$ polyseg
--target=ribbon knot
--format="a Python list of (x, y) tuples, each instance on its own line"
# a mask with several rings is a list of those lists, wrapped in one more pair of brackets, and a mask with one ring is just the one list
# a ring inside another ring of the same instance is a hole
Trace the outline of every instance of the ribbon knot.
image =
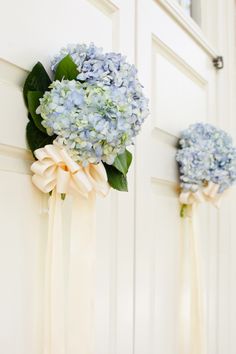
[(34, 174), (32, 178), (33, 183), (44, 193), (49, 193), (56, 188), (56, 193), (64, 194), (76, 192), (87, 198), (89, 193), (93, 190), (97, 193), (106, 196), (109, 190), (109, 186), (105, 169), (102, 163), (96, 164), (90, 164), (85, 167), (82, 166), (73, 160), (65, 149), (55, 145), (46, 145), (45, 147), (36, 150), (35, 154), (37, 161), (32, 164), (31, 169)]

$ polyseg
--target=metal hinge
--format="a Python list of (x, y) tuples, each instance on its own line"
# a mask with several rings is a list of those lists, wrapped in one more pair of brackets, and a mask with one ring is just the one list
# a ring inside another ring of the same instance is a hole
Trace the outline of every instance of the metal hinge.
[(214, 67), (218, 70), (220, 70), (224, 68), (224, 61), (223, 56), (217, 56), (217, 57), (213, 59), (213, 63)]

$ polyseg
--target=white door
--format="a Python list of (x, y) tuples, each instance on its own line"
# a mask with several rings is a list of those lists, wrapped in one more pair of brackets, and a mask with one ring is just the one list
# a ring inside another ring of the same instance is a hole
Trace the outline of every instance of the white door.
[[(0, 292), (0, 352), (7, 354), (42, 354), (42, 341), (43, 287), (45, 248), (47, 232), (47, 215), (44, 210), (47, 206), (47, 198), (32, 186), (29, 167), (32, 161), (31, 155), (27, 150), (25, 138), (25, 128), (27, 121), (27, 115), (22, 96), (22, 87), (27, 74), (36, 62), (41, 61), (48, 69), (50, 57), (57, 53), (60, 48), (70, 43), (92, 42), (108, 51), (120, 51), (126, 55), (130, 62), (134, 62), (134, 1), (116, 0), (64, 0), (39, 0), (5, 1), (1, 0), (0, 17), (0, 117), (1, 124), (0, 135), (0, 221), (1, 226), (0, 239), (0, 277), (1, 281)], [(97, 304), (96, 308), (97, 354), (132, 353), (133, 311), (133, 218), (133, 190), (132, 175), (130, 175), (130, 194), (112, 193), (108, 198), (98, 201), (97, 268)]]
[[(33, 162), (25, 141), (25, 127), (28, 120), (22, 97), (22, 88), (27, 72), (39, 60), (48, 68), (50, 59), (62, 46), (71, 43), (92, 41), (106, 50), (120, 51), (128, 56), (129, 61), (137, 63), (141, 80), (150, 99), (151, 116), (147, 121), (137, 142), (136, 163), (129, 176), (129, 194), (112, 192), (108, 198), (98, 200), (97, 221), (96, 350), (96, 354), (178, 354), (178, 299), (179, 235), (180, 226), (175, 151), (179, 132), (193, 122), (201, 120), (225, 125), (218, 117), (216, 110), (220, 97), (219, 82), (226, 82), (230, 74), (229, 70), (219, 75), (211, 63), (215, 54), (198, 26), (189, 16), (189, 0), (36, 0), (7, 1), (1, 0), (0, 23), (0, 227), (0, 351), (5, 354), (42, 354), (43, 332), (42, 326), (45, 248), (47, 232), (47, 198), (32, 186), (29, 166)], [(211, 207), (200, 206), (201, 226), (199, 236), (203, 282), (208, 354), (228, 354), (227, 340), (221, 341), (225, 345), (218, 346), (217, 335), (228, 330), (228, 318), (223, 314), (228, 297), (222, 295), (228, 279), (224, 280), (227, 268), (227, 246), (224, 240), (228, 239), (230, 224), (223, 225), (227, 220), (227, 210), (224, 202), (220, 214)], [(228, 32), (216, 32), (205, 18), (215, 17), (214, 0), (200, 1), (206, 11), (201, 13), (198, 0), (193, 1), (193, 16), (200, 22), (217, 38), (227, 38)], [(225, 7), (223, 0), (217, 0), (220, 20)], [(227, 108), (230, 98), (223, 103)], [(222, 246), (223, 252), (219, 252), (218, 245)], [(225, 319), (219, 323), (219, 316)]]
[[(209, 44), (198, 26), (189, 16), (190, 1), (138, 0), (137, 19), (138, 27), (137, 62), (142, 81), (150, 98), (151, 115), (138, 139), (136, 154), (137, 161), (136, 166), (136, 266), (135, 295), (136, 299), (135, 310), (135, 354), (183, 354), (179, 351), (180, 331), (180, 259), (180, 221), (178, 195), (178, 176), (175, 156), (179, 133), (194, 122), (209, 122), (217, 125), (217, 73), (212, 61), (216, 54)], [(200, 225), (198, 235), (201, 272), (202, 276), (205, 325), (204, 329), (207, 339), (207, 354), (217, 353), (218, 259), (218, 232), (217, 228), (218, 212), (210, 206), (201, 205), (199, 212)], [(185, 5), (185, 9), (181, 8), (178, 2)], [(191, 1), (196, 6), (200, 1)]]

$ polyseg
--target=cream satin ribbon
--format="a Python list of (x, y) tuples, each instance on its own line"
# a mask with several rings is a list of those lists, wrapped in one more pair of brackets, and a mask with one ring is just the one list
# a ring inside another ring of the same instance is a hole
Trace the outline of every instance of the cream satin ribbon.
[[(35, 155), (38, 161), (34, 162), (31, 169), (34, 174), (32, 178), (34, 184), (44, 193), (52, 192), (49, 202), (49, 218), (45, 276), (45, 295), (44, 354), (94, 354), (94, 330), (93, 326), (94, 302), (94, 264), (96, 251), (95, 232), (95, 193), (106, 196), (109, 190), (105, 168), (102, 163), (95, 165), (91, 164), (86, 167), (81, 166), (75, 162), (64, 149), (54, 144), (46, 146), (35, 151)], [(70, 239), (70, 249), (68, 257), (65, 257), (65, 251), (63, 245), (63, 222), (61, 193), (73, 195), (73, 201), (70, 234), (65, 236)], [(66, 271), (68, 267), (68, 281), (66, 281)], [(66, 258), (70, 260), (66, 265)]]
[(198, 252), (198, 247), (197, 243), (195, 219), (196, 215), (196, 204), (191, 206), (191, 217), (181, 218), (180, 249), (180, 304), (179, 308), (180, 312), (179, 343), (180, 344), (178, 354), (206, 354), (205, 322), (203, 303), (203, 287), (201, 282), (200, 269), (200, 258)]
[(180, 203), (182, 204), (191, 205), (195, 203), (200, 203), (206, 201), (211, 202), (214, 206), (218, 207), (220, 202), (221, 197), (222, 199), (222, 194), (218, 193), (219, 187), (219, 185), (212, 182), (209, 182), (207, 186), (202, 188), (202, 189), (195, 192), (190, 192), (192, 191), (186, 192), (182, 191), (179, 197)]
[(222, 198), (222, 194), (218, 194), (219, 186), (211, 181), (207, 186), (196, 192), (181, 192), (179, 199), (181, 204), (189, 205), (190, 210), (190, 214), (181, 219), (181, 238), (180, 242), (181, 248), (180, 263), (181, 267), (180, 272), (180, 347), (179, 354), (206, 354), (206, 341), (204, 333), (205, 327), (203, 303), (203, 290), (201, 282), (200, 269), (200, 258), (198, 252), (195, 221), (196, 215), (196, 209), (198, 204), (205, 201), (212, 203), (215, 207), (219, 207), (220, 199)]
[(43, 148), (37, 149), (34, 153), (38, 161), (34, 162), (31, 167), (31, 169), (34, 174), (32, 178), (33, 183), (44, 193), (50, 193), (55, 187), (57, 193), (64, 194), (69, 193), (73, 195), (77, 192), (79, 194), (88, 197), (88, 194), (93, 190), (102, 195), (102, 196), (106, 196), (109, 190), (109, 186), (107, 182), (107, 177), (105, 169), (102, 163), (95, 165), (90, 163), (87, 167), (83, 167), (74, 161), (69, 155), (66, 150), (56, 145), (47, 145)]
[[(85, 202), (83, 197), (74, 198), (72, 211), (70, 253), (69, 276), (68, 301), (67, 336), (67, 350), (66, 354), (95, 354), (95, 331), (94, 327), (95, 285), (95, 259), (96, 251), (95, 224), (94, 220), (95, 218), (95, 193), (90, 193), (89, 197)], [(75, 234), (73, 230), (79, 230), (79, 237)]]

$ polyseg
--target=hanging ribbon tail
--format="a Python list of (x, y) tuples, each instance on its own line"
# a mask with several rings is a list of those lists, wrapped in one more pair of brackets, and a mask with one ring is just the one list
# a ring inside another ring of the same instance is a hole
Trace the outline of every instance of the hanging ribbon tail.
[[(52, 192), (49, 207), (49, 218), (45, 286), (45, 333), (44, 354), (94, 354), (94, 315), (95, 271), (94, 267), (96, 248), (94, 229), (95, 225), (95, 194), (106, 196), (110, 188), (107, 179), (106, 171), (103, 164), (89, 164), (86, 168), (74, 161), (64, 148), (53, 144), (34, 151), (38, 160), (32, 165), (31, 169), (34, 174), (32, 178), (34, 184), (44, 193)], [(61, 195), (70, 193), (73, 198), (70, 237), (70, 249), (69, 260), (68, 281), (65, 285), (65, 272), (66, 268), (64, 262), (66, 258), (63, 254), (63, 233), (61, 209)], [(66, 326), (65, 323), (65, 315), (66, 311)]]
[(65, 289), (64, 282), (64, 263), (62, 230), (61, 207), (62, 201), (60, 197), (54, 189), (52, 195), (49, 199), (49, 215), (48, 234), (46, 254), (45, 277), (45, 299), (44, 334), (44, 346), (43, 354), (65, 354), (65, 319), (64, 312), (65, 300), (64, 293)]
[(180, 306), (180, 341), (179, 354), (206, 354), (206, 344), (204, 332), (204, 326), (203, 295), (203, 291), (200, 276), (200, 261), (199, 257), (195, 229), (195, 207), (193, 205), (192, 216), (187, 218), (181, 219), (180, 260)]
[(68, 343), (68, 353), (73, 354), (94, 354), (94, 320), (95, 286), (95, 257), (96, 251), (95, 228), (95, 192), (90, 192), (87, 199), (80, 195), (74, 198), (74, 202), (72, 212), (71, 228), (70, 253), (68, 303), (67, 335)]

